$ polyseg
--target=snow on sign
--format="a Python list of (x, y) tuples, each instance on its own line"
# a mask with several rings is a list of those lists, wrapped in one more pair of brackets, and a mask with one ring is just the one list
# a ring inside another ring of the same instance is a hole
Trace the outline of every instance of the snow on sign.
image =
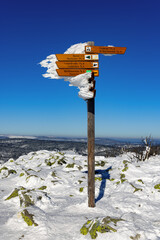
[(64, 69), (66, 68), (69, 69), (67, 68), (72, 69), (88, 69), (92, 68), (90, 69), (94, 68), (94, 69), (99, 67), (99, 66), (98, 62), (84, 61), (79, 62), (81, 61), (56, 61), (57, 66), (60, 70), (61, 68)]
[(58, 61), (86, 61), (86, 60), (90, 61), (97, 60), (99, 59), (97, 54), (85, 55), (87, 54), (56, 54), (56, 59), (57, 57)]
[(98, 70), (88, 69), (56, 69), (57, 72), (59, 76), (76, 76), (80, 74), (83, 74), (89, 72), (94, 72), (94, 76), (99, 76), (99, 72)]
[(85, 46), (85, 51), (86, 53), (90, 53), (105, 54), (124, 54), (126, 50), (126, 47), (121, 47), (105, 46)]

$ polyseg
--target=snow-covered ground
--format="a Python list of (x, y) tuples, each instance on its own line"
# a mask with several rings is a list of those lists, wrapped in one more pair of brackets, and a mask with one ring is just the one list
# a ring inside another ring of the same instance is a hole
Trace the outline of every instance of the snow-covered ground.
[(96, 208), (88, 208), (87, 189), (87, 157), (82, 156), (70, 151), (62, 152), (50, 151), (42, 150), (44, 151), (33, 152), (20, 157), (16, 160), (10, 159), (5, 163), (0, 165), (0, 230), (1, 240), (60, 240), (81, 240), (85, 239), (110, 240), (156, 240), (160, 239), (160, 168), (160, 156), (155, 156), (150, 158), (143, 162), (138, 162), (132, 153), (125, 154), (115, 158), (96, 157), (96, 170), (95, 174), (96, 192)]

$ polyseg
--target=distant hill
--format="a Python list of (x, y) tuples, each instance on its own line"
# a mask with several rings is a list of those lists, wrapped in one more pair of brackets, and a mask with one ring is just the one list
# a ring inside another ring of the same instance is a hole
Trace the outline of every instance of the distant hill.
[[(40, 136), (14, 136), (10, 136), (0, 135), (0, 162), (5, 162), (11, 158), (17, 159), (19, 156), (27, 154), (30, 152), (34, 152), (39, 150), (43, 150), (54, 151), (52, 150), (61, 151), (72, 150), (81, 155), (87, 155), (87, 138), (60, 138)], [(134, 148), (139, 148), (143, 152), (142, 141), (139, 139), (119, 139), (99, 138), (95, 138), (95, 155), (97, 156), (114, 157), (120, 155), (124, 150), (129, 151), (138, 151)], [(157, 143), (158, 145), (158, 140)], [(160, 140), (159, 143), (160, 145)]]
[[(46, 136), (28, 136), (4, 135), (0, 135), (0, 139), (29, 139), (46, 140), (63, 141), (83, 142), (87, 142), (87, 138), (79, 137), (64, 137)], [(94, 139), (96, 144), (107, 145), (118, 145), (131, 144), (141, 144), (141, 139), (137, 138), (102, 138), (98, 137)], [(159, 141), (160, 143), (160, 140)]]

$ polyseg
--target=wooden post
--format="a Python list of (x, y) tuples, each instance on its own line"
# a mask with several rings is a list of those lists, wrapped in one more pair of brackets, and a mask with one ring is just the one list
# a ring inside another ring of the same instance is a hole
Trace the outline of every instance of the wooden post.
[[(95, 98), (91, 98), (93, 99), (88, 99), (87, 103), (88, 117), (88, 206), (91, 207), (95, 207), (95, 154), (94, 156), (95, 148)], [(88, 42), (88, 46), (93, 46), (94, 44), (94, 42)]]

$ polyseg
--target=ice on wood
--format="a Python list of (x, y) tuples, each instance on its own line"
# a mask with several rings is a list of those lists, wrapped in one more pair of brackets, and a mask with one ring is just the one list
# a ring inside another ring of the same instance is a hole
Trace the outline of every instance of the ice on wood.
[(80, 90), (78, 94), (79, 96), (80, 97), (84, 99), (85, 100), (92, 98), (93, 98), (93, 92), (89, 91), (89, 90), (93, 85), (92, 83), (88, 83), (88, 79), (91, 77), (91, 73), (89, 72), (86, 73), (78, 75), (75, 77), (65, 79), (65, 81), (69, 81), (70, 82), (69, 86), (74, 86), (78, 87), (79, 91)]
[(61, 79), (61, 77), (59, 77), (56, 71), (57, 66), (56, 63), (57, 59), (55, 54), (51, 54), (53, 55), (50, 55), (44, 60), (40, 62), (40, 65), (43, 67), (48, 68), (45, 75), (44, 73), (43, 76), (43, 77), (53, 79)]
[(85, 46), (89, 45), (88, 44), (87, 42), (85, 43), (81, 43), (75, 44), (73, 45), (64, 52), (66, 54), (85, 54)]
[[(70, 82), (69, 86), (74, 86), (78, 87), (79, 91), (78, 96), (85, 100), (92, 98), (93, 98), (93, 93), (90, 91), (89, 90), (92, 85), (89, 82), (88, 84), (88, 80), (91, 76), (91, 73), (89, 72), (90, 73), (86, 73), (78, 75), (75, 77), (64, 77), (64, 80)], [(51, 54), (53, 55), (50, 55), (44, 60), (40, 62), (40, 65), (43, 67), (48, 68), (45, 74), (43, 74), (43, 77), (53, 79), (59, 79), (63, 78), (59, 76), (58, 75), (56, 71), (57, 67), (56, 63), (57, 59), (55, 54)], [(73, 45), (64, 52), (64, 54), (84, 54), (85, 52), (85, 46), (87, 46), (87, 42), (85, 43), (80, 43)]]

